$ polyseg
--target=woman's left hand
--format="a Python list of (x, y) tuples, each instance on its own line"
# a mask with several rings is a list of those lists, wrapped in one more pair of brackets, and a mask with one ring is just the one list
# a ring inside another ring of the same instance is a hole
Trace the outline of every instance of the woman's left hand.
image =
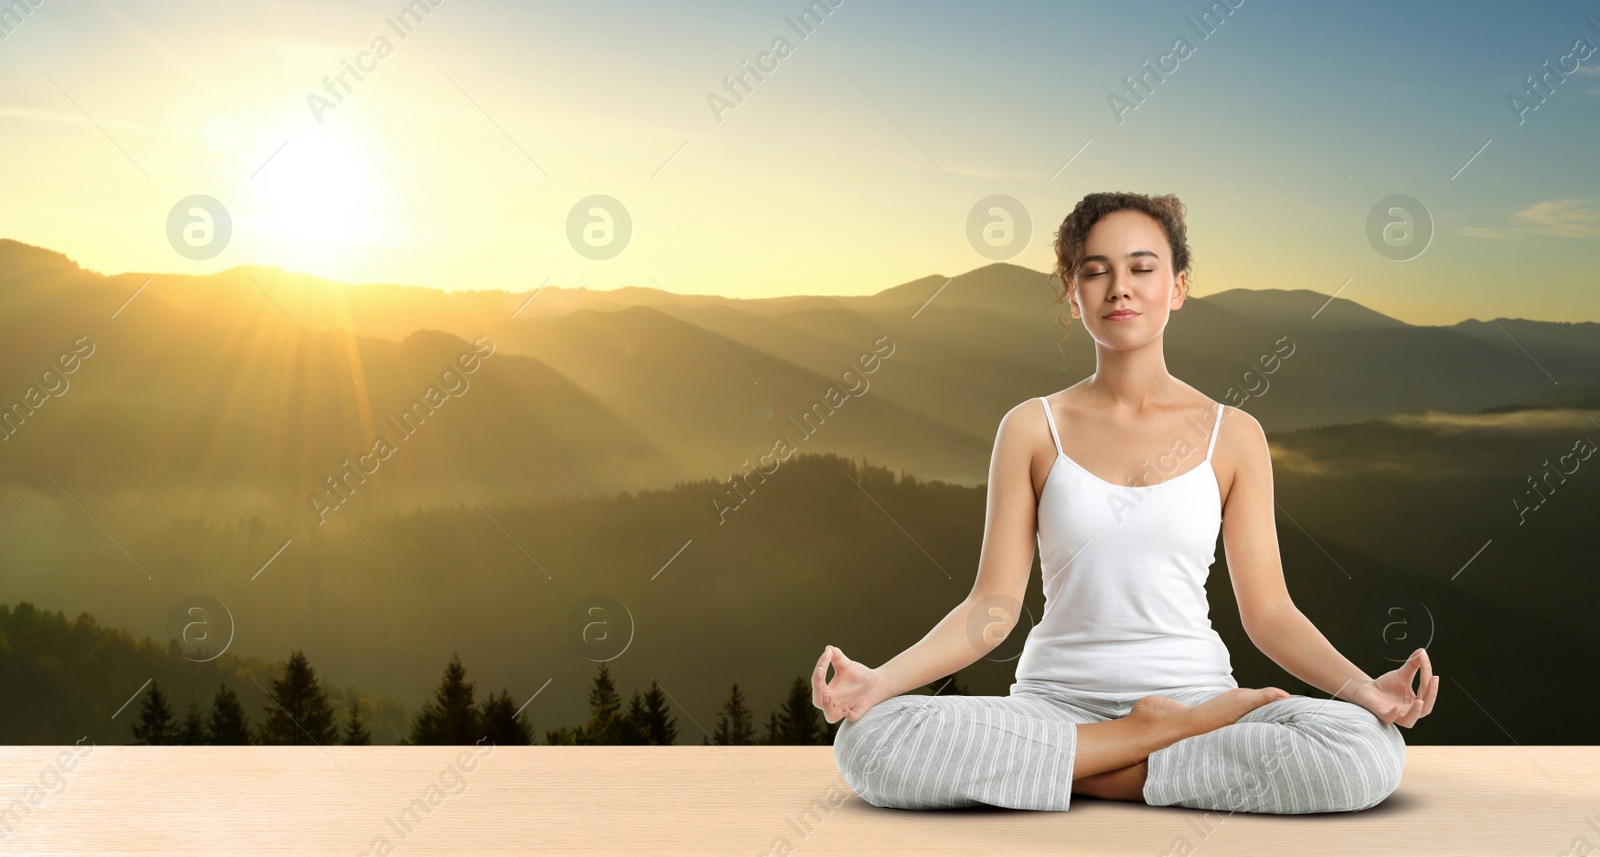
[[(1355, 689), (1347, 699), (1368, 708), (1383, 723), (1394, 723), (1410, 729), (1418, 719), (1432, 712), (1440, 678), (1432, 674), (1431, 665), (1425, 649), (1419, 648), (1399, 667)], [(1417, 692), (1412, 691), (1412, 680), (1420, 669), (1422, 676)]]

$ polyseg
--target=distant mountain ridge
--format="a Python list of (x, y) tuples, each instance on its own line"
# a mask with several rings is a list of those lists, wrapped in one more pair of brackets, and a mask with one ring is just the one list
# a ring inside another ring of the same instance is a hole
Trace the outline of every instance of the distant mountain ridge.
[[(376, 476), (367, 501), (376, 508), (403, 508), (450, 485), (439, 469), (446, 461), (480, 476), (486, 498), (507, 501), (630, 489), (739, 473), (782, 439), (809, 451), (858, 456), (910, 473), (972, 486), (985, 480), (996, 425), (1007, 409), (1092, 374), (1095, 350), (1080, 321), (1066, 315), (1050, 275), (1001, 262), (958, 275), (921, 277), (871, 295), (735, 299), (634, 288), (603, 292), (551, 287), (532, 293), (439, 290), (402, 285), (349, 285), (268, 267), (240, 266), (210, 276), (88, 272), (60, 253), (0, 239), (0, 406), (13, 407), (65, 346), (87, 332), (104, 348), (73, 380), (72, 405), (45, 407), (5, 443), (27, 449), (53, 436), (73, 439), (73, 450), (36, 446), (35, 467), (16, 456), (0, 458), (0, 482), (40, 482), (38, 464), (81, 473), (87, 488), (111, 490), (125, 478), (114, 463), (131, 445), (160, 481), (130, 484), (215, 485), (200, 509), (229, 491), (304, 498), (348, 457), (370, 449), (385, 417), (402, 413), (468, 344), (486, 336), (498, 351), (471, 380), (474, 389), (404, 448), (417, 449)], [(1539, 401), (1546, 390), (1600, 382), (1600, 325), (1501, 319), (1442, 327), (1409, 325), (1348, 301), (1305, 290), (1229, 291), (1189, 299), (1168, 325), (1166, 354), (1173, 373), (1218, 400), (1246, 409), (1273, 431), (1433, 410), (1465, 412), (1514, 401)], [(819, 427), (806, 427), (829, 392), (865, 383), (857, 397)], [(880, 341), (894, 344), (894, 355), (870, 374), (860, 361)]]
[(1304, 289), (1267, 289), (1261, 290), (1232, 289), (1207, 296), (1203, 299), (1240, 317), (1271, 324), (1334, 327), (1348, 330), (1369, 329), (1387, 329), (1411, 326), (1405, 322), (1377, 312), (1347, 299), (1335, 298), (1330, 301), (1327, 295)]

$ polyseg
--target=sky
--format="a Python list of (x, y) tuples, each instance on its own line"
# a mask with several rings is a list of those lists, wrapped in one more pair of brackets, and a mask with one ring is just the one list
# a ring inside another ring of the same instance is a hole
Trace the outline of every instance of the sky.
[[(1341, 296), (1418, 325), (1501, 317), (1600, 321), (1600, 169), (1593, 156), (1600, 120), (1600, 3), (1218, 3), (1206, 28), (1203, 2), (953, 4), (835, 0), (802, 26), (800, 0), (646, 3), (419, 0), (407, 25), (401, 0), (339, 3), (209, 2), (73, 3), (31, 0), (0, 22), (0, 236), (56, 249), (96, 271), (208, 273), (243, 264), (272, 265), (350, 283), (395, 282), (445, 289), (642, 286), (734, 297), (868, 294), (927, 275), (956, 275), (999, 260), (1050, 271), (1054, 230), (1086, 192), (1174, 193), (1187, 205), (1194, 296), (1236, 288), (1302, 288)], [(1540, 94), (1527, 94), (1529, 75), (1547, 75)]]

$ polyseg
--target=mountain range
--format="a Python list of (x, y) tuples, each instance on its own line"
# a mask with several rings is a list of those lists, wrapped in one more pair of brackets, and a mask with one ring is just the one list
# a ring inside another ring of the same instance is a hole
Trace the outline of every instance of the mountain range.
[[(711, 715), (733, 680), (760, 698), (778, 698), (830, 642), (873, 664), (917, 641), (970, 587), (982, 534), (985, 480), (997, 422), (1017, 402), (1064, 388), (1093, 372), (1095, 347), (1078, 320), (1066, 319), (1047, 274), (1005, 263), (898, 284), (873, 295), (735, 299), (643, 288), (449, 292), (392, 284), (351, 285), (250, 265), (208, 275), (91, 272), (53, 251), (1, 239), (0, 243), (0, 602), (25, 600), (160, 638), (172, 603), (201, 591), (234, 607), (241, 651), (264, 655), (301, 647), (338, 682), (404, 699), (421, 699), (455, 649), (494, 687), (529, 694), (554, 677), (535, 727), (581, 721), (592, 667), (567, 638), (572, 609), (594, 593), (610, 593), (629, 606), (641, 647), (612, 667), (630, 685), (658, 679), (694, 713)], [(1503, 741), (1496, 720), (1523, 743), (1561, 743), (1584, 728), (1524, 713), (1509, 675), (1564, 682), (1539, 651), (1595, 651), (1592, 519), (1600, 504), (1587, 460), (1551, 492), (1547, 466), (1600, 432), (1600, 325), (1501, 318), (1419, 327), (1311, 290), (1229, 290), (1190, 297), (1167, 327), (1168, 369), (1209, 396), (1250, 411), (1268, 431), (1273, 450), (1281, 548), (1292, 594), (1342, 650), (1372, 672), (1396, 644), (1373, 618), (1402, 603), (1436, 642), (1435, 665), (1473, 693), (1430, 726), (1439, 741)], [(1237, 626), (1222, 549), (1207, 589), (1241, 681), (1305, 691), (1252, 648)], [(728, 484), (783, 448), (800, 452), (752, 493)], [(971, 691), (1004, 694), (1011, 662), (975, 664)]]

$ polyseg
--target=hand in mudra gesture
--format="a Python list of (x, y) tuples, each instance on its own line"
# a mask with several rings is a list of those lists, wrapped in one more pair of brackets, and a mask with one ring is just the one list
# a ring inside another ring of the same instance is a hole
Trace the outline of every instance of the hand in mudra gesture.
[[(843, 717), (854, 723), (881, 699), (882, 684), (877, 671), (847, 657), (838, 649), (830, 645), (825, 650), (812, 675), (813, 704), (821, 710), (828, 724), (835, 723)], [(826, 679), (830, 663), (835, 670), (831, 683)]]
[[(1419, 648), (1399, 667), (1355, 689), (1349, 699), (1368, 709), (1384, 723), (1393, 723), (1409, 728), (1433, 710), (1440, 678), (1432, 674), (1431, 665), (1425, 649)], [(1420, 669), (1422, 676), (1417, 692), (1412, 690), (1412, 680)]]

